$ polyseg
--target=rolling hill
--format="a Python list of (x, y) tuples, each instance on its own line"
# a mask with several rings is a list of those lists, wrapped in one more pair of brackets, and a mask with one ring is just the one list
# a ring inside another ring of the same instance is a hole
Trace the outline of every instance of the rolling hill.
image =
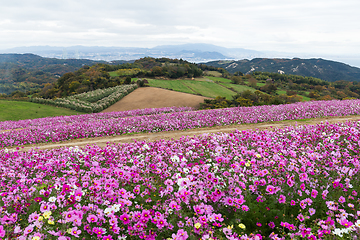
[(255, 58), (251, 60), (227, 61), (214, 61), (203, 63), (206, 65), (216, 67), (224, 68), (230, 73), (234, 73), (239, 71), (245, 74), (248, 74), (256, 71), (265, 72), (281, 73), (298, 75), (302, 76), (319, 78), (331, 82), (339, 80), (354, 81), (360, 81), (360, 68), (350, 66), (346, 64), (334, 61), (320, 59), (302, 59), (298, 58), (288, 59)]

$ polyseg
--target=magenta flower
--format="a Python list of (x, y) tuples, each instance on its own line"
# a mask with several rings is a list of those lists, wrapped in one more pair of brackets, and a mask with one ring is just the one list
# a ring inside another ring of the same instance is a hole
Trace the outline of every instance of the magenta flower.
[(83, 232), (76, 227), (74, 227), (71, 229), (71, 233), (70, 234), (78, 238), (80, 233)]
[(98, 221), (98, 217), (95, 215), (91, 214), (87, 217), (87, 221), (90, 223), (97, 222)]
[(269, 194), (274, 194), (275, 192), (275, 187), (271, 185), (268, 185), (266, 188), (266, 192)]
[(270, 228), (274, 229), (275, 227), (275, 223), (273, 222), (269, 222), (268, 225)]
[(297, 219), (301, 222), (303, 222), (305, 220), (304, 216), (300, 213), (299, 215), (298, 213)]
[(309, 208), (309, 213), (311, 216), (315, 214), (316, 210), (313, 208)]
[(314, 189), (312, 189), (311, 193), (311, 197), (316, 198), (318, 193), (318, 191)]
[(63, 190), (62, 188), (63, 192), (71, 192), (71, 189), (69, 185), (65, 184), (63, 186)]
[(166, 220), (165, 219), (161, 217), (158, 221), (157, 220), (156, 226), (161, 229), (166, 225)]
[(97, 234), (99, 236), (104, 234), (105, 232), (102, 228), (94, 227), (92, 231), (93, 231), (93, 233)]
[(352, 222), (347, 220), (347, 219), (344, 218), (340, 220), (340, 224), (346, 227), (347, 228), (351, 227), (353, 224)]
[(35, 200), (34, 201), (39, 203), (40, 202), (42, 201), (42, 197), (37, 197), (33, 199)]
[(284, 195), (280, 195), (278, 200), (280, 204), (281, 203), (285, 203), (286, 201), (286, 197)]
[(4, 226), (0, 225), (0, 237), (4, 237), (6, 233), (6, 232), (3, 227)]
[(126, 213), (123, 214), (119, 216), (121, 217), (119, 217), (122, 222), (123, 220), (123, 222), (126, 226), (129, 222), (130, 224), (130, 216)]
[(342, 196), (340, 196), (338, 201), (339, 203), (343, 203), (347, 200)]
[(243, 205), (242, 204), (241, 209), (246, 212), (249, 211), (249, 207), (247, 205)]
[(105, 236), (101, 239), (104, 240), (113, 240), (112, 236), (110, 235), (106, 236)]
[(34, 226), (30, 225), (24, 229), (24, 234), (26, 235), (32, 232), (34, 228), (32, 227)]

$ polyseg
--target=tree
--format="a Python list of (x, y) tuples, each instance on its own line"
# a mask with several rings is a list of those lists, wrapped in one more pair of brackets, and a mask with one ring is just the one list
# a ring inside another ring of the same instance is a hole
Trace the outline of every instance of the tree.
[(244, 74), (242, 72), (238, 71), (234, 73), (234, 76), (243, 76)]
[(128, 76), (128, 78), (127, 76), (124, 83), (126, 84), (130, 84), (131, 82), (131, 77)]

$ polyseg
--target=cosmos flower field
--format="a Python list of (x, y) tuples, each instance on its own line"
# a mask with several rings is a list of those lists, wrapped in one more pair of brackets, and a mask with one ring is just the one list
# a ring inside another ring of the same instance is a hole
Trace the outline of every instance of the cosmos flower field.
[(247, 107), (194, 111), (189, 108), (170, 108), (137, 110), (115, 113), (103, 113), (74, 116), (47, 118), (17, 121), (11, 121), (0, 123), (0, 147), (8, 147), (20, 145), (63, 141), (82, 138), (98, 137), (119, 135), (137, 133), (182, 130), (206, 127), (236, 124), (242, 124), (288, 120), (292, 120), (333, 116), (360, 115), (360, 99), (354, 100), (344, 100), (322, 101), (304, 102), (282, 105), (265, 106)]
[[(2, 210), (0, 214), (0, 239), (29, 239), (33, 240), (48, 239), (100, 239), (104, 240), (117, 239), (281, 239), (357, 239), (360, 234), (360, 155), (360, 121), (333, 124), (327, 123), (289, 127), (272, 131), (251, 130), (228, 133), (204, 134), (197, 137), (183, 137), (177, 140), (115, 144), (101, 148), (95, 145), (80, 148), (75, 147), (46, 150), (31, 150), (26, 152), (4, 149), (0, 149), (0, 190)], [(350, 110), (343, 106), (331, 113), (341, 114), (358, 111), (354, 100)], [(327, 114), (331, 111), (324, 109)]]

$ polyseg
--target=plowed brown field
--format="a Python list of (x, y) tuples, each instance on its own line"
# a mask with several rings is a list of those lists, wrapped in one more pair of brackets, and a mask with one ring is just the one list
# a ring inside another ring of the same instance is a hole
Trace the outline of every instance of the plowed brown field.
[(142, 88), (139, 88), (134, 91), (113, 105), (106, 109), (101, 112), (124, 111), (138, 109), (151, 108), (174, 107), (172, 106), (180, 107), (184, 106), (197, 108), (201, 105), (199, 104), (204, 102), (205, 97), (190, 94), (168, 90), (159, 88), (151, 87), (146, 87)]

